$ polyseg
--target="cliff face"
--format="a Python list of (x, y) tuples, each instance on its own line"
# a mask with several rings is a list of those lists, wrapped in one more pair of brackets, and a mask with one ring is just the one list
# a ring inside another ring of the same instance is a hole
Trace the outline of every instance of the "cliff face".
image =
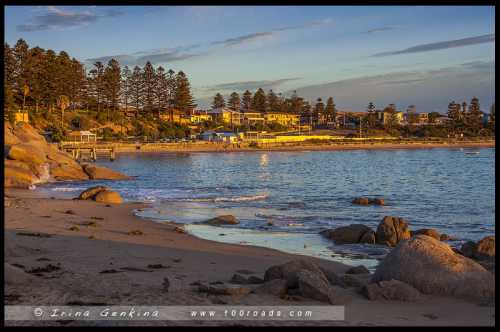
[[(52, 181), (78, 180), (99, 179), (126, 179), (126, 176), (109, 170), (106, 174), (110, 176), (97, 178), (92, 174), (90, 175), (86, 172), (86, 168), (72, 159), (70, 155), (57, 149), (54, 145), (48, 144), (44, 137), (28, 124), (24, 123), (13, 126), (9, 123), (4, 123), (4, 130), (5, 139), (4, 154), (6, 158), (4, 161), (4, 187), (28, 188), (32, 185)], [(101, 170), (106, 168), (97, 167)]]

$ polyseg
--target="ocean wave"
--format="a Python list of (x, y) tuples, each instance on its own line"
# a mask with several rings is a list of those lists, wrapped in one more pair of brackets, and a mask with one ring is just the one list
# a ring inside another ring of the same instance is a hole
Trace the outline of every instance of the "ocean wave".
[(84, 187), (56, 187), (51, 189), (52, 191), (61, 192), (67, 192), (82, 191), (88, 188)]
[(173, 199), (177, 201), (190, 202), (237, 202), (252, 201), (263, 200), (267, 199), (268, 195), (266, 194), (259, 194), (257, 195), (240, 196), (228, 197), (203, 197), (187, 198)]

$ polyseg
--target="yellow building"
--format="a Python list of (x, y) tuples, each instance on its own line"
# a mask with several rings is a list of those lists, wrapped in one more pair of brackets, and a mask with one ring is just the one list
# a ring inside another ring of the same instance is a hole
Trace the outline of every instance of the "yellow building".
[(222, 122), (226, 124), (233, 125), (240, 125), (242, 122), (242, 113), (230, 110), (231, 109), (225, 108), (217, 108), (207, 112), (207, 113), (211, 118), (214, 122)]
[[(404, 119), (404, 115), (403, 112), (399, 111), (394, 113), (395, 117), (397, 123), (400, 124), (402, 123)], [(383, 123), (385, 124), (389, 121), (390, 117), (390, 112), (383, 112)]]
[(28, 112), (24, 112), (19, 110), (15, 114), (15, 123), (22, 122), (30, 123), (29, 122), (29, 117)]
[(212, 119), (212, 117), (208, 114), (194, 114), (189, 116), (189, 119), (192, 124), (197, 124), (205, 122), (213, 120)]
[(286, 113), (266, 113), (264, 116), (265, 121), (268, 122), (274, 122), (287, 127), (300, 125), (299, 124), (300, 119), (300, 115), (296, 114)]

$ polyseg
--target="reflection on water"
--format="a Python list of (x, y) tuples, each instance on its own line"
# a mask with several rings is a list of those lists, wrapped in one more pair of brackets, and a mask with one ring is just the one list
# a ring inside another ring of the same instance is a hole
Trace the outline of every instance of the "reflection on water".
[[(283, 242), (315, 238), (314, 243), (323, 243), (318, 231), (359, 222), (375, 228), (385, 215), (399, 216), (408, 220), (412, 229), (435, 228), (456, 238), (475, 240), (494, 233), (494, 196), (495, 192), (494, 175), (495, 148), (487, 148), (474, 155), (465, 153), (477, 149), (453, 149), (345, 151), (283, 152), (183, 153), (120, 154), (115, 162), (103, 161), (98, 163), (136, 177), (128, 181), (95, 181), (95, 184), (105, 184), (120, 192), (126, 200), (153, 201), (153, 208), (137, 212), (140, 216), (160, 221), (172, 221), (189, 224), (199, 222), (218, 215), (229, 214), (236, 216), (240, 221), (231, 234), (246, 234), (246, 230), (262, 233), (265, 240), (254, 240), (266, 246), (273, 246), (278, 243), (287, 250), (305, 251), (299, 247), (284, 246)], [(388, 206), (357, 206), (350, 202), (357, 196), (384, 197)], [(86, 183), (76, 182), (48, 186), (47, 189), (64, 195), (73, 188), (77, 191), (90, 185)], [(265, 234), (287, 233), (291, 237), (281, 241)], [(369, 249), (343, 246), (334, 251), (347, 250), (352, 253)], [(312, 245), (308, 251), (315, 251), (316, 246)], [(202, 231), (207, 236), (211, 236), (210, 231)], [(198, 228), (193, 228), (193, 233), (198, 232)]]

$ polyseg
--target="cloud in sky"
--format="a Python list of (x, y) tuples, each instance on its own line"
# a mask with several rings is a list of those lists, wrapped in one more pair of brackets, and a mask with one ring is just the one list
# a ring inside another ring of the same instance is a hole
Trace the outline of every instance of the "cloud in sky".
[(480, 100), (483, 108), (487, 110), (495, 98), (495, 61), (477, 61), (425, 71), (404, 71), (387, 74), (361, 77), (322, 84), (302, 87), (296, 89), (297, 93), (312, 101), (319, 97), (326, 98), (331, 95), (340, 108), (349, 108), (355, 111), (362, 111), (366, 109), (366, 105), (371, 101), (375, 103), (377, 107), (382, 107), (390, 103), (395, 103), (400, 110), (405, 110), (407, 106), (413, 104), (418, 105), (419, 111), (438, 111), (445, 112), (449, 102), (453, 100), (459, 101), (468, 100), (473, 96), (477, 96)]
[(286, 78), (274, 80), (266, 80), (246, 81), (234, 82), (219, 84), (205, 88), (205, 90), (212, 91), (229, 91), (233, 92), (234, 91), (238, 92), (248, 90), (252, 91), (261, 88), (265, 90), (268, 90), (283, 84), (290, 81), (300, 80), (300, 77), (295, 77), (293, 78)]
[(495, 34), (487, 34), (485, 35), (477, 36), (454, 40), (443, 41), (439, 42), (418, 45), (405, 49), (397, 51), (386, 52), (378, 53), (371, 56), (373, 57), (378, 57), (394, 55), (424, 52), (465, 46), (477, 44), (487, 43), (495, 41)]
[(17, 27), (18, 31), (27, 32), (39, 31), (83, 26), (97, 21), (103, 18), (109, 18), (123, 15), (123, 12), (115, 9), (109, 9), (102, 14), (97, 14), (86, 11), (84, 12), (72, 12), (63, 10), (54, 6), (47, 6), (47, 12), (33, 17), (27, 23), (18, 25)]
[(294, 30), (310, 28), (332, 24), (332, 20), (328, 18), (323, 20), (307, 22), (301, 25), (284, 27), (262, 32), (257, 32), (217, 41), (213, 41), (205, 44), (200, 43), (170, 48), (157, 49), (137, 52), (130, 54), (107, 56), (86, 59), (86, 62), (93, 63), (97, 61), (106, 62), (114, 58), (124, 65), (132, 66), (137, 65), (144, 65), (148, 60), (153, 64), (165, 63), (184, 60), (209, 54), (211, 50), (203, 50), (193, 51), (204, 47), (213, 50), (214, 46), (223, 48), (231, 46), (238, 45), (257, 40), (265, 37), (269, 37), (282, 32)]
[(312, 28), (320, 26), (324, 26), (332, 24), (333, 20), (329, 18), (317, 21), (313, 21), (300, 25), (283, 27), (261, 32), (257, 32), (236, 37), (223, 40), (217, 41), (212, 42), (211, 45), (218, 45), (222, 44), (226, 47), (237, 45), (253, 41), (258, 39), (275, 35), (281, 32), (304, 29)]
[(383, 27), (378, 27), (370, 29), (364, 32), (365, 33), (369, 34), (386, 31), (395, 30), (399, 28), (395, 26), (381, 26)]

